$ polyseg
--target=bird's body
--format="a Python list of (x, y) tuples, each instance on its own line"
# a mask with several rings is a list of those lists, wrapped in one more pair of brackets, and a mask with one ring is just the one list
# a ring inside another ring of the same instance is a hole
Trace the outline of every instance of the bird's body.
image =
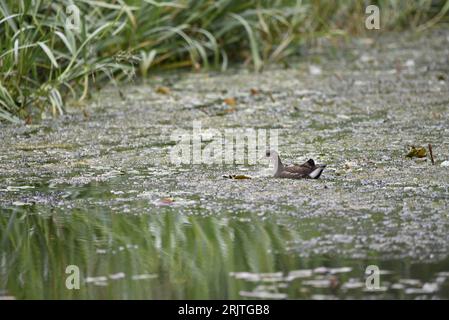
[(284, 166), (277, 152), (272, 150), (271, 151), (267, 151), (266, 156), (274, 162), (274, 169), (273, 176), (279, 178), (302, 179), (306, 178), (318, 179), (326, 166), (327, 165), (319, 165), (315, 164), (314, 160), (310, 159), (304, 163), (299, 165), (295, 164), (287, 166)]

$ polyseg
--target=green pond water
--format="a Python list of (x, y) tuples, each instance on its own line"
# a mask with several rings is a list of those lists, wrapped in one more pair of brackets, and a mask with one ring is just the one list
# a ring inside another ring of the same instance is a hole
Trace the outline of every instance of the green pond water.
[[(449, 31), (436, 30), (421, 36), (406, 34), (383, 36), (375, 40), (361, 39), (345, 45), (345, 49), (333, 47), (306, 53), (304, 57), (285, 68), (271, 67), (259, 75), (243, 70), (221, 73), (177, 74), (151, 78), (147, 83), (128, 84), (119, 88), (109, 87), (95, 95), (84, 114), (76, 107), (58, 119), (46, 119), (24, 127), (0, 123), (0, 298), (31, 299), (179, 299), (242, 299), (251, 298), (288, 299), (387, 299), (449, 299), (449, 167), (443, 162), (449, 160)], [(227, 129), (277, 129), (279, 133), (279, 151), (284, 162), (300, 162), (312, 158), (328, 166), (319, 180), (285, 180), (268, 177), (268, 163), (223, 165), (194, 164), (174, 165), (169, 158), (175, 144), (170, 137), (175, 130), (192, 131), (193, 120), (222, 133)], [(426, 146), (432, 144), (435, 161), (405, 158), (410, 145)], [(369, 291), (365, 284), (365, 270), (371, 264), (381, 269), (379, 290)], [(66, 268), (70, 265), (78, 266), (81, 274), (80, 290), (68, 290)], [(245, 174), (254, 178), (245, 180), (223, 179), (225, 174)], [(157, 86), (169, 87), (169, 94), (157, 93)], [(235, 107), (222, 102), (228, 98), (235, 98)]]

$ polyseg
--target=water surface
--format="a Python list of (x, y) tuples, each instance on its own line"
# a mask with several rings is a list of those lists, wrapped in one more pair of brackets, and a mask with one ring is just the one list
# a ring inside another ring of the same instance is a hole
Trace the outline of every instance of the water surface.
[[(278, 299), (297, 298), (330, 299), (338, 298), (409, 299), (449, 298), (449, 168), (440, 164), (449, 158), (449, 48), (449, 32), (438, 30), (420, 37), (407, 34), (375, 41), (361, 40), (350, 45), (351, 49), (339, 49), (331, 56), (314, 52), (286, 68), (272, 67), (259, 74), (239, 70), (226, 73), (177, 74), (154, 78), (148, 83), (121, 87), (124, 99), (113, 86), (95, 96), (85, 114), (74, 108), (58, 120), (44, 120), (28, 126), (0, 125), (0, 296), (17, 298), (158, 299), (183, 298), (267, 298)], [(192, 130), (192, 121), (201, 121), (202, 127), (221, 131), (231, 128), (278, 129), (280, 134), (279, 150), (285, 162), (300, 162), (311, 158), (328, 165), (320, 180), (277, 180), (267, 176), (265, 162), (254, 165), (172, 165), (169, 155), (174, 143), (169, 137), (177, 129)], [(405, 157), (410, 145), (424, 146), (432, 144), (437, 164)], [(381, 289), (375, 292), (367, 291), (365, 284), (365, 268), (375, 264), (381, 269)], [(67, 265), (79, 266), (81, 273), (81, 290), (68, 290), (65, 285)], [(223, 180), (222, 174), (247, 174), (255, 178), (246, 180)], [(157, 93), (156, 87), (169, 86), (170, 94)], [(236, 98), (236, 107), (228, 106), (223, 99)], [(310, 71), (309, 65), (316, 65), (322, 72)]]

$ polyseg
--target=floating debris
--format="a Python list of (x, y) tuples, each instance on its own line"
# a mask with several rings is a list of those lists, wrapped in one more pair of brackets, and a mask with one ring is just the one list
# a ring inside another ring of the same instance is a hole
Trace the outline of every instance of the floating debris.
[(404, 65), (409, 68), (413, 68), (415, 65), (415, 61), (412, 59), (408, 59), (405, 63)]
[(429, 142), (428, 146), (431, 159), (432, 165), (436, 165), (435, 164), (433, 153), (432, 146)]
[(342, 267), (340, 268), (332, 268), (328, 271), (332, 274), (345, 273), (347, 273), (352, 271), (352, 267)]
[(230, 106), (233, 107), (235, 107), (237, 103), (235, 98), (231, 97), (232, 98), (226, 98), (222, 101), (225, 101), (223, 102)]
[(6, 191), (12, 191), (12, 192), (24, 190), (30, 189), (34, 189), (36, 187), (32, 186), (8, 186), (6, 189)]
[(251, 88), (250, 91), (251, 95), (256, 95), (260, 93), (260, 91), (259, 90), (255, 88)]
[(105, 276), (99, 276), (97, 277), (87, 277), (85, 280), (86, 283), (92, 283), (103, 282), (107, 282), (108, 278)]
[(158, 275), (156, 274), (140, 274), (138, 275), (134, 275), (132, 276), (132, 280), (138, 281), (139, 280), (145, 280), (154, 279), (158, 277)]
[(393, 284), (390, 288), (390, 289), (395, 290), (403, 290), (405, 289), (405, 285), (404, 285), (400, 283), (397, 283)]
[(429, 294), (436, 293), (438, 290), (438, 285), (435, 283), (425, 283), (422, 288), (409, 288), (405, 290), (405, 293), (408, 294)]
[(161, 206), (169, 206), (174, 204), (175, 203), (175, 199), (170, 197), (167, 197), (163, 198), (155, 202), (156, 205)]
[(348, 290), (361, 289), (365, 287), (367, 285), (357, 279), (355, 279), (351, 278), (351, 279), (343, 284), (341, 288), (343, 290)]
[(426, 149), (423, 147), (419, 147), (411, 146), (411, 148), (407, 155), (405, 156), (411, 158), (415, 157), (420, 158), (425, 158), (427, 155)]
[(313, 286), (311, 287), (318, 288), (329, 288), (331, 285), (331, 280), (329, 279), (315, 279), (313, 280), (308, 280), (303, 282), (304, 285)]
[(416, 192), (417, 190), (417, 188), (413, 187), (405, 187), (403, 188), (404, 192)]
[(318, 267), (314, 269), (313, 272), (317, 274), (324, 274), (329, 272), (329, 269), (325, 267)]
[(240, 180), (243, 179), (252, 179), (252, 177), (245, 175), (223, 175), (222, 177), (224, 178)]
[(168, 87), (162, 86), (160, 86), (156, 88), (156, 93), (167, 95), (171, 93), (171, 91)]
[(401, 279), (400, 278), (399, 283), (402, 284), (409, 286), (421, 286), (421, 281), (416, 279)]
[(261, 273), (239, 272), (232, 272), (229, 274), (237, 279), (239, 279), (244, 280), (252, 282), (275, 282), (284, 281), (283, 275), (282, 272), (270, 273)]
[(271, 285), (267, 285), (263, 284), (261, 285), (257, 285), (255, 289), (252, 291), (272, 291), (276, 292), (281, 288), (288, 288), (288, 284), (286, 283), (278, 283)]
[(117, 280), (125, 278), (125, 273), (121, 272), (120, 272), (118, 273), (117, 273), (109, 275), (109, 278), (112, 280)]
[(286, 276), (286, 281), (292, 281), (299, 278), (307, 278), (312, 276), (313, 275), (313, 271), (309, 269), (304, 269), (302, 270), (294, 270), (290, 271), (287, 277)]
[(309, 74), (314, 75), (320, 75), (322, 74), (322, 70), (321, 67), (314, 65), (310, 65), (309, 68)]
[(31, 206), (32, 204), (33, 203), (28, 203), (20, 201), (16, 201), (12, 203), (14, 206)]
[(357, 163), (354, 161), (346, 161), (344, 164), (344, 168), (348, 170), (352, 170), (350, 169), (357, 167)]

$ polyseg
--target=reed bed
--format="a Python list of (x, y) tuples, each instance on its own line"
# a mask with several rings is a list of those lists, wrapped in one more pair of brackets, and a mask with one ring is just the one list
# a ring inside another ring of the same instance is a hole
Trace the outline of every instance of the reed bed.
[[(21, 123), (51, 115), (56, 116), (64, 113), (66, 102), (81, 103), (88, 98), (92, 90), (110, 82), (120, 83), (136, 76), (146, 78), (157, 72), (182, 68), (190, 68), (194, 70), (225, 69), (232, 63), (242, 63), (258, 72), (267, 64), (278, 63), (299, 52), (298, 47), (313, 45), (317, 39), (365, 34), (366, 5), (376, 4), (380, 7), (382, 26), (381, 32), (409, 28), (423, 30), (448, 19), (449, 0), (435, 1), (430, 0), (352, 1), (251, 0), (247, 1), (231, 0), (182, 0), (172, 1), (140, 0), (115, 0), (111, 1), (91, 0), (59, 0), (53, 1), (31, 0), (0, 0), (0, 120)], [(73, 13), (68, 8), (74, 4), (80, 11), (78, 28), (71, 28), (67, 21), (72, 21)]]

